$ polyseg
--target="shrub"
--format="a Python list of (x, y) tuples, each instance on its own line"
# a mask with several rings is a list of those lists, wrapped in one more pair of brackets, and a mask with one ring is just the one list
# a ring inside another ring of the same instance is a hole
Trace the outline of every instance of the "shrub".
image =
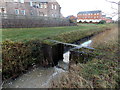
[(91, 20), (90, 23), (93, 23)]
[(2, 59), (3, 65), (1, 66), (3, 66), (2, 70), (3, 78), (2, 78), (3, 80), (13, 77), (13, 78), (26, 71), (26, 69), (27, 71), (29, 67), (35, 64), (39, 64), (43, 65), (42, 64), (43, 57), (41, 49), (42, 47), (40, 41), (30, 41), (25, 43), (19, 42), (6, 41), (2, 43)]
[(104, 20), (102, 20), (98, 23), (101, 24), (105, 24), (107, 22)]
[(82, 23), (82, 21), (79, 21), (79, 23)]

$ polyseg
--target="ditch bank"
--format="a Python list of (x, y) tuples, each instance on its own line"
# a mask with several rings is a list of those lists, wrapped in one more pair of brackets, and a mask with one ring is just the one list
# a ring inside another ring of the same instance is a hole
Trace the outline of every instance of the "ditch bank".
[[(63, 60), (63, 55), (64, 51), (70, 48), (72, 46), (65, 46), (62, 44), (55, 43), (51, 42), (49, 42), (49, 40), (40, 41), (38, 40), (32, 40), (34, 41), (24, 42), (18, 42), (6, 41), (2, 43), (2, 75), (2, 79), (5, 80), (12, 78), (14, 79), (15, 78), (22, 74), (27, 72), (27, 71), (35, 66), (35, 65), (40, 66), (46, 67), (55, 66), (57, 65), (59, 60)], [(97, 34), (106, 30), (110, 30), (103, 28), (105, 29), (95, 31), (95, 30), (91, 32), (85, 34), (81, 36), (80, 33), (75, 35), (76, 37), (78, 37), (73, 40), (73, 37), (69, 37), (69, 38), (67, 37), (68, 35), (72, 35), (72, 36), (76, 33), (79, 33), (77, 32), (65, 34), (66, 36), (67, 38), (63, 41), (66, 42), (75, 41), (77, 42), (82, 40), (80, 38), (87, 38), (87, 39)], [(56, 36), (56, 40), (58, 39)], [(79, 37), (79, 41), (77, 38)], [(60, 38), (62, 35), (59, 37)], [(71, 38), (72, 40), (70, 40)]]

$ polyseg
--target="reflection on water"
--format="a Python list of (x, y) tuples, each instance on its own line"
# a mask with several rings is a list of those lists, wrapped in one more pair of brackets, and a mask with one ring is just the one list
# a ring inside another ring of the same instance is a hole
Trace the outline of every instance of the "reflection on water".
[(80, 45), (83, 47), (87, 47), (91, 45), (90, 44), (92, 43), (92, 40), (89, 40)]
[(65, 53), (64, 52), (63, 58), (64, 56), (63, 62), (68, 63), (69, 63), (69, 59), (70, 51), (69, 51)]

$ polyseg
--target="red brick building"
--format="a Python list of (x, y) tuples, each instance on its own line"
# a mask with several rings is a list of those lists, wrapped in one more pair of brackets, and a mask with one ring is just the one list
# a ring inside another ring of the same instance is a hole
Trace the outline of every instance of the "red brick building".
[(78, 13), (77, 16), (77, 22), (97, 22), (101, 21), (102, 13), (102, 11), (101, 10), (98, 10), (94, 11), (83, 11)]
[(105, 20), (107, 24), (108, 23), (112, 23), (113, 21), (111, 17), (106, 17), (106, 15), (102, 15), (101, 20)]
[(71, 21), (69, 22), (73, 22), (76, 23), (77, 21), (77, 17), (73, 15), (70, 15), (65, 18), (67, 18)]
[(61, 8), (59, 4), (56, 0), (0, 0), (0, 15), (1, 13), (5, 14), (18, 15), (36, 16), (40, 16), (49, 17), (60, 18), (61, 16)]
[(77, 16), (77, 22), (80, 22), (85, 23), (83, 22), (92, 23), (97, 23), (101, 21), (101, 20), (105, 20), (107, 24), (108, 23), (114, 22), (113, 21), (111, 17), (106, 17), (106, 15), (102, 15), (102, 11), (100, 10), (97, 10), (93, 11), (83, 11), (78, 13)]

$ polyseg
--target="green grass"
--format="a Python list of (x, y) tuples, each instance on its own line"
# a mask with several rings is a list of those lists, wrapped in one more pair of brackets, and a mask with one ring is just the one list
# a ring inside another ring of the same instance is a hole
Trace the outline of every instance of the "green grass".
[(92, 29), (96, 29), (97, 30), (98, 28), (102, 28), (108, 26), (106, 25), (101, 25), (91, 24), (93, 25), (89, 24), (91, 25), (87, 24), (81, 24), (83, 25), (73, 26), (57, 27), (50, 27), (34, 28), (13, 28), (5, 29), (0, 29), (0, 31), (2, 30), (2, 39), (3, 41), (7, 40), (18, 41), (28, 41), (32, 39), (32, 40), (37, 39), (41, 40), (46, 38), (50, 38), (56, 36), (58, 36), (65, 33), (78, 31), (82, 32), (86, 32)]

